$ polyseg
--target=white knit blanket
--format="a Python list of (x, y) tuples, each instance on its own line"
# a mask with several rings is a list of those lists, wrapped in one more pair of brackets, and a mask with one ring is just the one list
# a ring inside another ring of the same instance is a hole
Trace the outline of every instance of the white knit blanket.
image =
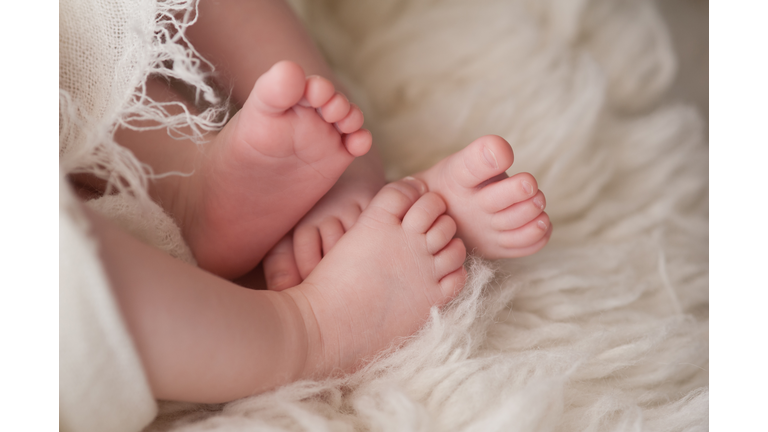
[(162, 403), (159, 417), (147, 430), (198, 431), (268, 430), (273, 431), (696, 431), (708, 429), (708, 152), (702, 118), (692, 106), (661, 104), (674, 78), (676, 63), (667, 30), (652, 2), (641, 0), (479, 0), (323, 1), (293, 2), (328, 58), (359, 100), (392, 179), (420, 170), (485, 134), (499, 134), (512, 144), (517, 159), (509, 174), (527, 170), (539, 180), (555, 230), (548, 246), (530, 258), (489, 262), (469, 260), (471, 278), (462, 295), (442, 311), (434, 310), (430, 322), (401, 349), (387, 354), (353, 375), (324, 381), (296, 382), (272, 392), (217, 406)]

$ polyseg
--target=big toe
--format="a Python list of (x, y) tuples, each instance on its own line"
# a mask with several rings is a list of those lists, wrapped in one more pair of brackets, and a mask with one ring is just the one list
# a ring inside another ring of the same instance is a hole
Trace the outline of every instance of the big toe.
[[(446, 205), (442, 198), (435, 193), (428, 192), (417, 200), (407, 212), (403, 218), (402, 226), (415, 232), (422, 233), (426, 233), (435, 223), (438, 218), (446, 212)], [(455, 223), (452, 231), (450, 234), (451, 238), (455, 232)], [(452, 223), (452, 219), (448, 218)], [(449, 224), (446, 228), (450, 228)]]
[(266, 112), (277, 113), (282, 112), (295, 105), (302, 99), (306, 85), (306, 78), (303, 69), (296, 63), (289, 61), (281, 61), (272, 66), (266, 73), (259, 77), (249, 98), (246, 104), (253, 104), (256, 108)]
[(393, 215), (401, 220), (413, 205), (427, 190), (426, 184), (420, 180), (410, 177), (405, 178), (388, 184), (379, 191), (366, 209), (366, 212), (376, 212), (383, 211)]
[(503, 174), (512, 164), (514, 160), (513, 151), (509, 143), (499, 136), (488, 135), (477, 139), (461, 151), (450, 157), (448, 168), (450, 177), (459, 185), (468, 188), (476, 187), (487, 181), (491, 180), (495, 177)]

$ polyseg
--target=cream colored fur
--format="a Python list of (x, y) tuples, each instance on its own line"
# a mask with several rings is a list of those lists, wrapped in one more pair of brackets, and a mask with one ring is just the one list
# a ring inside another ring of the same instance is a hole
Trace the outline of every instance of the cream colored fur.
[(294, 383), (275, 391), (217, 407), (166, 403), (150, 430), (475, 431), (693, 431), (708, 430), (708, 153), (701, 116), (693, 106), (662, 104), (677, 67), (666, 27), (651, 1), (638, 0), (503, 0), (309, 1), (293, 3), (336, 68), (357, 95), (392, 178), (419, 171), (484, 134), (500, 134), (512, 144), (517, 159), (510, 173), (528, 171), (535, 175), (546, 196), (555, 231), (549, 246), (532, 257), (492, 262), (470, 261), (471, 278), (462, 295), (442, 312), (434, 311), (429, 325), (403, 345), (353, 375), (323, 381)]

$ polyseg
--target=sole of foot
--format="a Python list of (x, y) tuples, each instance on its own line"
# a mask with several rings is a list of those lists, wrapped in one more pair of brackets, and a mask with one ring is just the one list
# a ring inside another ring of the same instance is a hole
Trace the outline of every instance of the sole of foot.
[(201, 268), (230, 279), (243, 275), (258, 264), (264, 256), (333, 185), (354, 158), (365, 154), (371, 147), (371, 133), (363, 128), (363, 113), (343, 95), (337, 92), (329, 80), (316, 76), (306, 77), (302, 68), (296, 63), (284, 61), (276, 64), (258, 79), (246, 103), (209, 145), (197, 160), (196, 167), (200, 173), (190, 185), (189, 201), (182, 228)]

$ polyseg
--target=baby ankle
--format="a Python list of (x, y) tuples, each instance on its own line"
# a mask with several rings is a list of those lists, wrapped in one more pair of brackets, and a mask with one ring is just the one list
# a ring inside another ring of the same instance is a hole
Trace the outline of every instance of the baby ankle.
[(295, 349), (296, 355), (294, 359), (297, 363), (295, 367), (298, 379), (318, 378), (327, 376), (335, 367), (334, 362), (329, 362), (326, 358), (321, 329), (314, 309), (307, 295), (303, 292), (307, 282), (280, 292), (285, 295), (286, 311), (292, 318), (293, 322), (292, 327), (300, 337), (297, 341)]

